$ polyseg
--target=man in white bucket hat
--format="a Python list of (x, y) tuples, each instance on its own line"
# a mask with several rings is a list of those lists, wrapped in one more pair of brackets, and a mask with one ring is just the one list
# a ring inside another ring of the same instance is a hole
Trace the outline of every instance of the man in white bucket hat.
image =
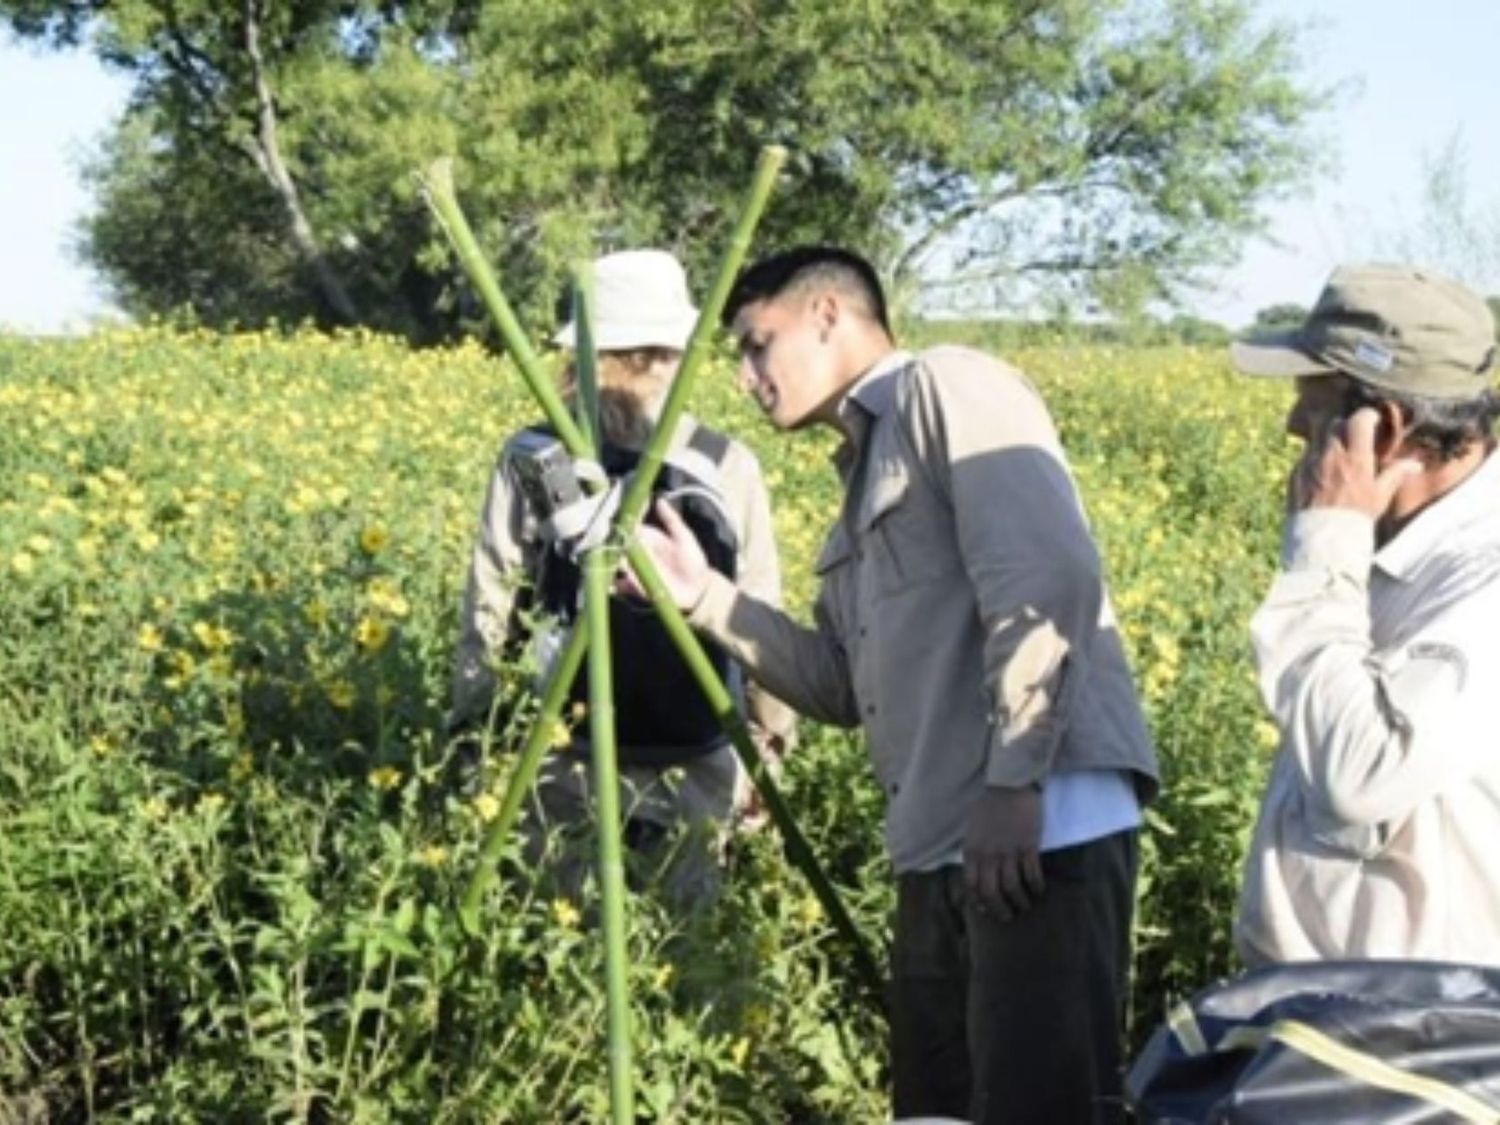
[[(672, 254), (655, 248), (615, 252), (597, 259), (594, 265), (594, 334), (599, 352), (619, 352), (645, 348), (660, 348), (682, 353), (698, 317), (698, 309), (691, 303), (684, 269)], [(570, 319), (552, 338), (556, 345), (571, 350), (576, 346), (575, 326)]]
[[(748, 778), (651, 611), (614, 605), (611, 610), (622, 789), (627, 837), (678, 904), (697, 904), (714, 894), (726, 825), (751, 805)], [(526, 500), (518, 475), (520, 460), (541, 432), (531, 428), (511, 435), (500, 454), (485, 501), (468, 575), (454, 678), (450, 729), (474, 731), (491, 721), (497, 685), (496, 664), (522, 640), (544, 650), (560, 630), (527, 628), (537, 609), (566, 620), (577, 610), (577, 567), (543, 539), (543, 516)], [(600, 426), (605, 445), (601, 459), (612, 475), (629, 470), (653, 429), (698, 316), (681, 263), (665, 250), (639, 249), (607, 254), (594, 262), (593, 334), (598, 357)], [(758, 462), (746, 446), (683, 415), (668, 450), (663, 479), (689, 488), (679, 507), (700, 506), (700, 535), (719, 538), (726, 566), (765, 597), (780, 599), (780, 577), (768, 494)], [(592, 814), (592, 782), (585, 724), (574, 723), (573, 744), (547, 757), (540, 772), (533, 814), (526, 823), (528, 858), (556, 874), (565, 893), (574, 893), (593, 857), (585, 828)], [(778, 758), (794, 736), (795, 714), (754, 684), (741, 687), (752, 731), (769, 757)], [(571, 320), (552, 339), (570, 352), (577, 343)], [(739, 687), (738, 669), (721, 659), (732, 688)], [(573, 388), (572, 362), (564, 370), (565, 391)], [(584, 676), (573, 691), (580, 703)]]

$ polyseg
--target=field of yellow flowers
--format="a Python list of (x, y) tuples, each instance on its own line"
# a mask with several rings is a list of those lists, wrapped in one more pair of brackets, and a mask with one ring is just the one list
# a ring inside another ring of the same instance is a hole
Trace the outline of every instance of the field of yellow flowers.
[[(442, 721), (457, 608), (475, 518), (500, 437), (534, 414), (509, 367), (475, 347), (425, 353), (367, 334), (205, 334), (146, 327), (54, 342), (0, 339), (0, 1120), (597, 1121), (606, 1103), (601, 954), (587, 915), (515, 876), (494, 889), (480, 937), (462, 933), (453, 913), (495, 796), (457, 798), (445, 785)], [(1255, 705), (1244, 626), (1273, 566), (1285, 446), (1279, 389), (1234, 380), (1217, 353), (1056, 346), (1012, 354), (1051, 400), (1105, 553), (1118, 611), (1168, 775), (1145, 841), (1133, 1026), (1139, 1036), (1174, 998), (1233, 968), (1227, 934), (1238, 864), (1273, 737)], [(739, 843), (723, 901), (690, 919), (671, 918), (650, 892), (634, 899), (630, 940), (640, 1106), (657, 1121), (875, 1121), (883, 1118), (883, 1038), (813, 900), (766, 831)], [(868, 934), (882, 939), (891, 893), (879, 846), (879, 803), (854, 737), (808, 728), (785, 781), (794, 808)], [(734, 393), (724, 366), (704, 376), (695, 411), (746, 436), (768, 471), (792, 605), (809, 601), (812, 559), (836, 495), (824, 436), (776, 437)]]

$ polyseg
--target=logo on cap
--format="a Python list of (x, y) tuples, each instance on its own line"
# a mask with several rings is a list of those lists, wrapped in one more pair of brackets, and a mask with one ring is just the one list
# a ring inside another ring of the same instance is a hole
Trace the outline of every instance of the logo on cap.
[(1367, 341), (1359, 341), (1355, 349), (1354, 358), (1356, 362), (1380, 374), (1388, 373), (1394, 365), (1395, 357), (1390, 350), (1378, 344)]

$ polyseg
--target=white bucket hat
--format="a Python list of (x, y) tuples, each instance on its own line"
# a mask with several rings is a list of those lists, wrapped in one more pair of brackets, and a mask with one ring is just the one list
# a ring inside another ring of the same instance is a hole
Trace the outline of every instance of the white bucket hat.
[[(683, 350), (698, 318), (698, 309), (690, 302), (684, 269), (673, 255), (663, 250), (646, 249), (615, 252), (594, 261), (594, 343), (600, 352), (655, 347)], [(570, 320), (553, 337), (554, 344), (571, 349), (576, 345), (575, 324)]]

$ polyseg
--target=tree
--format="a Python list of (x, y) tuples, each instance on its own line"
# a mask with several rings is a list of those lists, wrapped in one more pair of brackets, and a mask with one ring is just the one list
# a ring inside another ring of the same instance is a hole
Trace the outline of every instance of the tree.
[(591, 249), (650, 242), (678, 249), (701, 274), (763, 142), (778, 141), (793, 149), (791, 183), (768, 213), (764, 241), (839, 240), (869, 250), (901, 293), (920, 291), (947, 307), (1026, 305), (1041, 297), (1127, 310), (1167, 296), (1233, 255), (1271, 198), (1298, 185), (1314, 168), (1304, 127), (1322, 97), (1299, 80), (1292, 32), (1252, 22), (1252, 0), (749, 0), (623, 0), (592, 6), (557, 0), (321, 0), (293, 5), (205, 0), (0, 0), (0, 15), (18, 32), (63, 46), (88, 41), (104, 61), (136, 77), (131, 109), (91, 166), (99, 208), (82, 245), (133, 311), (162, 310), (187, 301), (209, 322), (312, 315), (326, 322), (355, 318), (429, 341), (450, 335), (466, 322), (459, 281), (415, 196), (410, 171), (440, 153), (455, 152), (463, 201), (506, 286), (540, 320), (551, 307), (563, 265)]
[(1422, 188), (1417, 219), (1404, 221), (1395, 229), (1377, 234), (1373, 240), (1379, 256), (1428, 266), (1482, 291), (1485, 287), (1500, 284), (1500, 196), (1478, 201), (1471, 198), (1468, 159), (1461, 134), (1454, 133), (1437, 153), (1424, 156)]
[(1283, 302), (1264, 307), (1257, 311), (1250, 329), (1251, 333), (1265, 333), (1289, 330), (1299, 328), (1305, 321), (1310, 311), (1306, 306), (1293, 302)]

